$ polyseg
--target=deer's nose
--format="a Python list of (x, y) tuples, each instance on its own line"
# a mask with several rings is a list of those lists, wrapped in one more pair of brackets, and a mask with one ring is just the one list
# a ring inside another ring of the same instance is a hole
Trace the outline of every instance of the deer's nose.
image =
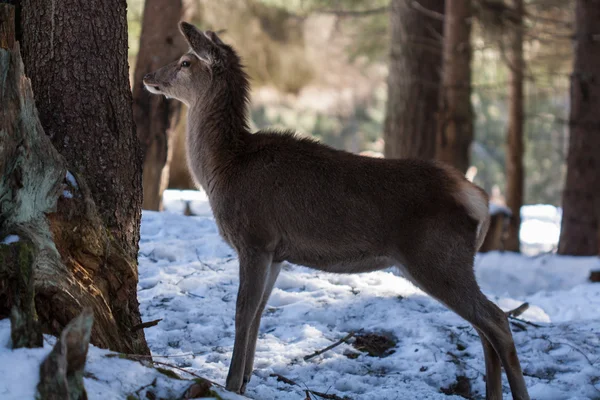
[(151, 79), (152, 75), (153, 74), (149, 73), (145, 75), (144, 74), (143, 80), (147, 80)]

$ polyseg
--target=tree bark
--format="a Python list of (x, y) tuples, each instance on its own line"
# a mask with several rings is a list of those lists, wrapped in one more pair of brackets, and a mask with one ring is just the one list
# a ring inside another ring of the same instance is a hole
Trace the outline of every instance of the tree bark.
[(558, 252), (562, 254), (577, 255), (600, 255), (600, 77), (600, 5), (600, 0), (577, 0), (576, 5), (576, 17), (575, 54), (571, 86), (570, 132), (566, 185), (563, 194), (563, 207), (562, 226)]
[(144, 88), (142, 80), (144, 75), (153, 71), (179, 58), (186, 50), (186, 43), (178, 29), (178, 23), (182, 18), (184, 9), (182, 0), (146, 0), (143, 17), (139, 51), (135, 69), (133, 90), (134, 108), (134, 119), (136, 124), (138, 136), (144, 157), (143, 166), (143, 209), (160, 210), (162, 205), (162, 194), (168, 185), (170, 161), (173, 153), (174, 131), (181, 113), (181, 102), (174, 100), (168, 100), (160, 96), (152, 95)]
[(436, 142), (436, 115), (438, 110), (442, 60), (442, 49), (444, 0), (392, 0), (390, 10), (391, 46), (388, 82), (388, 96), (384, 129), (384, 153), (386, 158), (412, 158), (431, 159), (435, 158)]
[[(0, 87), (0, 178), (0, 319), (10, 315), (12, 348), (43, 347), (42, 328), (36, 312), (34, 267), (38, 249), (32, 235), (28, 235), (26, 230), (19, 227), (25, 223), (30, 230), (39, 231), (45, 228), (45, 220), (39, 213), (52, 207), (64, 172), (62, 160), (56, 152), (48, 151), (44, 148), (46, 138), (35, 114), (34, 103), (29, 81), (23, 77), (23, 68), (18, 44), (15, 44), (15, 6), (0, 3), (0, 74), (3, 78)], [(36, 197), (26, 192), (30, 183), (34, 183)], [(28, 156), (36, 151), (41, 158), (35, 160)], [(43, 138), (38, 140), (39, 132)]]
[(91, 2), (82, 2), (71, 0), (56, 2), (41, 0), (21, 0), (22, 51), (26, 75), (30, 77), (42, 125), (57, 151), (65, 157), (70, 168), (85, 177), (103, 221), (131, 258), (137, 257), (142, 196), (141, 187), (141, 154), (132, 117), (132, 97), (129, 84), (126, 4), (125, 0), (103, 0)]
[(472, 21), (472, 9), (471, 0), (446, 0), (444, 36), (442, 84), (437, 125), (438, 132), (437, 141), (436, 158), (453, 166), (465, 173), (470, 165), (470, 146), (473, 139), (473, 112), (471, 102), (471, 64), (472, 52), (470, 40)]
[(524, 146), (523, 142), (524, 122), (524, 98), (523, 91), (525, 66), (523, 52), (523, 21), (524, 9), (523, 0), (513, 0), (514, 17), (509, 34), (509, 47), (507, 56), (509, 71), (509, 107), (506, 158), (506, 203), (513, 213), (508, 226), (505, 249), (509, 251), (520, 251), (519, 233), (521, 220), (520, 211), (523, 204), (524, 171), (523, 162)]
[[(22, 60), (13, 57), (8, 70), (3, 60), (2, 104), (0, 160), (1, 173), (0, 188), (0, 240), (13, 234), (20, 242), (33, 243), (33, 273), (36, 311), (44, 331), (56, 335), (87, 306), (94, 311), (95, 321), (90, 343), (126, 353), (150, 354), (142, 330), (133, 332), (130, 328), (141, 323), (137, 298), (137, 251), (141, 210), (141, 159), (133, 124), (127, 67), (126, 7), (124, 1), (108, 0), (92, 2), (48, 2), (41, 0), (22, 0), (21, 5), (21, 26), (24, 57), (32, 81), (24, 77)], [(8, 300), (0, 305), (0, 319), (14, 304), (0, 281), (0, 299)], [(5, 89), (18, 86), (20, 95)], [(39, 112), (35, 109), (31, 85)], [(5, 113), (4, 104), (12, 104)]]

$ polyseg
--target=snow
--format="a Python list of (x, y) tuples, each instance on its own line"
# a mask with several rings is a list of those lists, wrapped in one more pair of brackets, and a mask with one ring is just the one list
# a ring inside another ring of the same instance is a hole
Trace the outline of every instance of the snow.
[(9, 244), (17, 242), (21, 239), (20, 238), (18, 235), (10, 234), (12, 235), (7, 235), (0, 243), (1, 244)]
[[(116, 353), (90, 346), (84, 373), (84, 383), (89, 399), (116, 400), (123, 400), (130, 394), (139, 396), (135, 398), (145, 399), (148, 388), (159, 398), (180, 398), (183, 393), (192, 383), (188, 380), (173, 379), (154, 369), (143, 365), (138, 362), (116, 357)], [(39, 381), (39, 365), (50, 352), (56, 341), (54, 337), (44, 334), (44, 348), (10, 350), (10, 324), (8, 319), (0, 320), (0, 379), (0, 400), (19, 400), (34, 399), (36, 387)], [(232, 394), (221, 388), (214, 387), (214, 391), (225, 400), (240, 400), (244, 397)]]
[(556, 250), (559, 239), (561, 226), (562, 210), (551, 205), (538, 204), (525, 206), (521, 207), (521, 217), (522, 221), (520, 231), (520, 240), (522, 244), (522, 251), (528, 255), (535, 255), (540, 253), (551, 252)]
[[(245, 395), (253, 399), (305, 399), (305, 388), (357, 399), (448, 399), (439, 389), (450, 387), (461, 374), (470, 379), (475, 399), (483, 399), (485, 391), (483, 355), (480, 342), (474, 330), (463, 320), (415, 287), (392, 269), (365, 274), (345, 275), (328, 274), (293, 265), (285, 265), (263, 315), (257, 348), (254, 374)], [(225, 382), (233, 346), (235, 301), (238, 285), (238, 268), (235, 253), (220, 238), (205, 196), (197, 192), (166, 192), (165, 205), (168, 211), (160, 213), (143, 211), (139, 259), (139, 300), (143, 321), (163, 319), (158, 325), (145, 330), (147, 341), (154, 355), (169, 356), (165, 361), (221, 384)], [(535, 257), (493, 252), (476, 256), (475, 273), (484, 293), (506, 311), (528, 301), (531, 307), (520, 317), (536, 326), (517, 321), (511, 325), (528, 388), (533, 399), (599, 399), (600, 392), (600, 285), (587, 282), (590, 269), (600, 268), (600, 259), (593, 257), (563, 257), (552, 254), (541, 254)], [(108, 352), (91, 346), (85, 381), (90, 399), (124, 398), (158, 378), (156, 385), (162, 397), (181, 393), (190, 382), (171, 379), (137, 362), (107, 357)], [(9, 323), (3, 319), (0, 329), (0, 399), (33, 399), (39, 363), (48, 352), (54, 339), (47, 336), (44, 349), (8, 351)], [(382, 359), (362, 354), (355, 359), (347, 358), (343, 353), (354, 350), (350, 344), (343, 344), (308, 361), (302, 357), (327, 346), (347, 335), (350, 331), (373, 332), (392, 336), (397, 343), (393, 353)], [(279, 374), (298, 383), (295, 387), (279, 381), (272, 374)], [(504, 397), (510, 399), (508, 384), (503, 375)], [(187, 204), (196, 216), (183, 216)]]
[(67, 179), (69, 183), (72, 187), (77, 189), (78, 187), (78, 186), (77, 182), (73, 174), (69, 171), (67, 171), (66, 174), (65, 178)]

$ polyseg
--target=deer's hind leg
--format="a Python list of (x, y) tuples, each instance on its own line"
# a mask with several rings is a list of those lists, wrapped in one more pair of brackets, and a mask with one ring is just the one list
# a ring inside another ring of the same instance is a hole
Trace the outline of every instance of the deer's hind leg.
[[(484, 351), (486, 375), (486, 400), (502, 400), (501, 361), (496, 351), (485, 335), (478, 329), (477, 329)], [(500, 393), (500, 397), (494, 397), (494, 394), (497, 394)]]
[(473, 269), (473, 244), (469, 245), (467, 239), (461, 247), (459, 234), (457, 242), (445, 245), (439, 240), (424, 248), (414, 249), (414, 253), (403, 257), (404, 265), (412, 281), (431, 296), (437, 299), (473, 325), (479, 334), (483, 345), (486, 362), (486, 399), (502, 399), (500, 360), (505, 369), (514, 399), (529, 400), (528, 394), (508, 322), (505, 314), (482, 293), (476, 281)]

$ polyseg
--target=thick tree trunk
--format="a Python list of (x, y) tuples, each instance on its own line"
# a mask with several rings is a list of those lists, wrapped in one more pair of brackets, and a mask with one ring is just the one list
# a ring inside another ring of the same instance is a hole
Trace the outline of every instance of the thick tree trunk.
[[(1, 121), (11, 127), (1, 149), (3, 163), (1, 200), (12, 207), (0, 207), (0, 238), (12, 234), (33, 245), (35, 306), (44, 331), (57, 335), (85, 306), (94, 310), (95, 322), (91, 335), (92, 344), (128, 353), (149, 354), (142, 330), (131, 329), (141, 323), (137, 298), (137, 251), (141, 210), (141, 157), (133, 123), (127, 68), (126, 6), (124, 1), (108, 0), (90, 2), (23, 0), (21, 4), (21, 27), (24, 58), (39, 112), (39, 119), (32, 101), (18, 100), (20, 118)], [(0, 283), (0, 299), (4, 296), (9, 300), (0, 306), (0, 317), (11, 309), (11, 300)], [(21, 71), (10, 76), (22, 85), (30, 85)], [(31, 95), (31, 88), (23, 90)]]
[(143, 190), (144, 194), (143, 209), (160, 210), (162, 195), (168, 184), (170, 162), (173, 152), (174, 130), (181, 113), (181, 102), (174, 100), (168, 100), (160, 96), (152, 95), (144, 89), (142, 80), (144, 75), (153, 71), (179, 58), (186, 50), (186, 43), (178, 29), (178, 23), (183, 17), (183, 0), (146, 0), (144, 10), (140, 43), (140, 48), (135, 68), (133, 89), (134, 107), (134, 117), (140, 142), (144, 156), (143, 169)]
[(103, 0), (91, 2), (68, 0), (57, 2), (41, 0), (21, 0), (22, 51), (26, 75), (30, 77), (42, 125), (54, 146), (66, 159), (70, 169), (85, 177), (103, 221), (118, 241), (132, 258), (137, 257), (142, 196), (141, 187), (141, 154), (132, 117), (132, 97), (129, 84), (126, 4), (126, 0)]
[(562, 254), (577, 255), (600, 255), (600, 23), (600, 0), (578, 0), (576, 4), (576, 40), (574, 65), (571, 80), (570, 134), (566, 184), (563, 196), (563, 208), (562, 227), (558, 251)]
[(513, 215), (509, 223), (505, 245), (508, 251), (520, 251), (519, 233), (521, 220), (520, 215), (520, 210), (523, 204), (524, 171), (523, 162), (524, 146), (523, 142), (524, 122), (524, 98), (523, 91), (525, 66), (523, 52), (523, 19), (524, 11), (523, 0), (513, 0), (514, 16), (513, 23), (510, 28), (509, 38), (510, 42), (508, 52), (509, 82), (509, 107), (506, 158), (506, 205), (512, 210)]
[(387, 158), (410, 158), (434, 159), (436, 146), (436, 115), (438, 110), (442, 60), (442, 48), (444, 0), (392, 0), (390, 12), (391, 46), (388, 85), (388, 94), (384, 132), (384, 153)]
[(471, 102), (471, 59), (472, 53), (470, 40), (472, 20), (471, 0), (446, 0), (444, 35), (443, 66), (442, 82), (437, 127), (438, 131), (437, 140), (436, 159), (454, 166), (465, 174), (470, 165), (470, 146), (473, 139), (473, 112)]

